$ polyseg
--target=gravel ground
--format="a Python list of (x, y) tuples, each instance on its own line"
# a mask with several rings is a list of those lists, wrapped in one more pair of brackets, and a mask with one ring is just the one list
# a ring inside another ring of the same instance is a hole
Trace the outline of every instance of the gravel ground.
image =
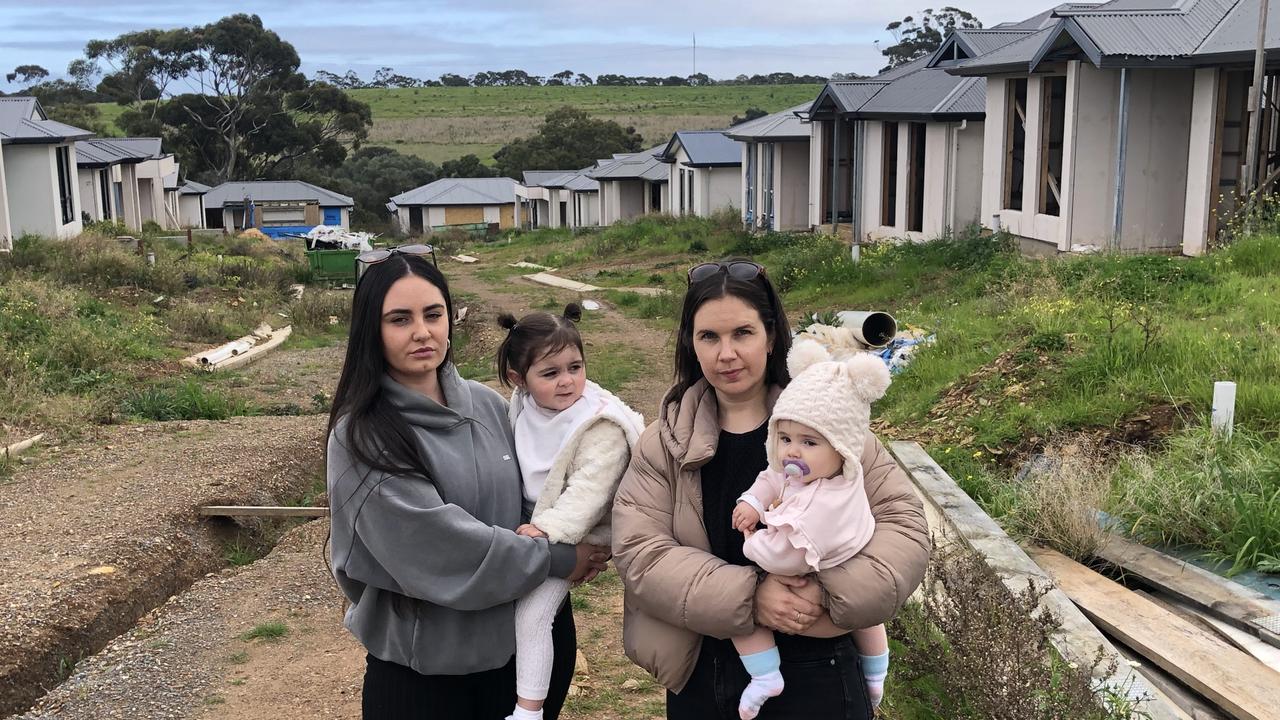
[(0, 485), (0, 714), (22, 710), (80, 658), (91, 654), (132, 625), (144, 613), (203, 574), (224, 565), (222, 542), (229, 534), (229, 525), (198, 518), (194, 508), (207, 504), (278, 504), (299, 498), (319, 480), (323, 417), (238, 418), (223, 422), (182, 422), (108, 428), (91, 445), (46, 449)]
[[(22, 720), (122, 718), (233, 718), (249, 720), (284, 718), (358, 718), (360, 681), (364, 652), (341, 625), (342, 602), (321, 555), (328, 528), (327, 520), (318, 520), (291, 530), (267, 557), (244, 568), (212, 573), (143, 618), (133, 630), (116, 639), (102, 652), (80, 664), (70, 679), (40, 701)], [(246, 639), (247, 634), (267, 623), (282, 623), (286, 633), (278, 639)]]

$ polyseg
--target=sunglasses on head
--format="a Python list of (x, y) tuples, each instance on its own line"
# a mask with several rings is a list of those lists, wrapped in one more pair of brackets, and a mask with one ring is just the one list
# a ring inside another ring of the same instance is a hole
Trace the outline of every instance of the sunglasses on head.
[(728, 274), (731, 278), (742, 281), (751, 281), (765, 274), (765, 268), (757, 263), (745, 260), (735, 260), (726, 262), (709, 262), (700, 264), (693, 267), (688, 271), (688, 281), (690, 285), (701, 281), (723, 272)]
[(357, 256), (357, 262), (366, 265), (374, 265), (385, 261), (395, 254), (418, 256), (430, 256), (434, 265), (438, 265), (433, 246), (420, 244), (414, 244), (390, 248), (381, 248), (363, 252)]

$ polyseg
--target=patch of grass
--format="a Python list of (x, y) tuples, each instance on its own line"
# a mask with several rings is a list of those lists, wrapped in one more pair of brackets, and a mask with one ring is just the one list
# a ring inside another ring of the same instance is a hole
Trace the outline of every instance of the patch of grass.
[(258, 548), (253, 546), (239, 541), (235, 541), (227, 545), (224, 549), (224, 557), (228, 564), (234, 567), (241, 567), (249, 565), (261, 558), (262, 555)]
[(287, 636), (290, 631), (287, 625), (281, 622), (273, 622), (261, 623), (240, 636), (241, 640), (247, 642), (254, 640), (277, 641)]
[(624, 346), (610, 345), (589, 348), (587, 354), (587, 368), (588, 376), (601, 386), (613, 393), (619, 392), (622, 387), (645, 370), (644, 354), (633, 348)]
[(208, 386), (193, 378), (170, 383), (162, 383), (141, 389), (127, 396), (121, 404), (121, 412), (127, 416), (154, 421), (197, 420), (222, 420), (236, 416), (257, 414), (255, 410), (245, 402), (233, 397), (217, 388)]
[(1124, 456), (1117, 472), (1117, 498), (1111, 509), (1131, 524), (1132, 532), (1146, 541), (1171, 546), (1190, 546), (1207, 549), (1211, 556), (1228, 564), (1230, 574), (1261, 565), (1280, 565), (1280, 443), (1247, 428), (1237, 428), (1231, 440), (1222, 439), (1206, 427), (1195, 426), (1169, 438), (1164, 452), (1135, 452)]
[(229, 655), (228, 661), (232, 664), (238, 665), (247, 663), (249, 659), (249, 653), (245, 650), (241, 650)]
[(206, 706), (212, 706), (225, 704), (226, 700), (220, 695), (214, 694), (212, 695), (208, 695), (203, 698), (202, 703)]

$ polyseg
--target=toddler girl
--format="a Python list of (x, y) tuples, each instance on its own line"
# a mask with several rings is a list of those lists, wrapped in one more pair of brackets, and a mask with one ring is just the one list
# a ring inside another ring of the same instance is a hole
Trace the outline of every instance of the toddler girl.
[[(586, 378), (583, 344), (575, 324), (582, 314), (577, 304), (569, 304), (561, 317), (544, 312), (529, 314), (519, 320), (508, 314), (501, 315), (498, 323), (509, 331), (498, 352), (498, 376), (505, 386), (516, 386), (509, 408), (527, 513), (531, 511), (530, 522), (517, 528), (518, 534), (548, 538), (552, 543), (611, 545), (610, 512), (615, 491), (630, 460), (630, 450), (643, 429), (643, 418), (610, 393)], [(567, 579), (551, 578), (516, 603), (516, 643), (517, 705), (508, 720), (539, 720), (548, 691), (553, 661), (552, 622), (570, 587)]]

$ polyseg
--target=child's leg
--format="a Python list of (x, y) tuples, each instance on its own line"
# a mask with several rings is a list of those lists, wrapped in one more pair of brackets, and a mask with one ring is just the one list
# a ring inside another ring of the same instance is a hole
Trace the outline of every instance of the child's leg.
[(739, 711), (741, 720), (751, 720), (756, 717), (765, 701), (780, 694), (783, 690), (784, 684), (780, 669), (780, 657), (774, 641), (773, 632), (767, 628), (757, 627), (751, 635), (731, 638), (751, 679), (740, 698)]
[(886, 627), (882, 624), (873, 627), (857, 630), (853, 633), (855, 644), (858, 649), (869, 694), (873, 707), (878, 707), (883, 696), (883, 686), (887, 676), (889, 661)]
[(515, 619), (516, 629), (516, 673), (517, 707), (512, 716), (518, 720), (532, 720), (542, 717), (542, 707), (547, 695), (554, 656), (552, 638), (553, 620), (570, 586), (569, 581), (552, 577), (516, 603)]

